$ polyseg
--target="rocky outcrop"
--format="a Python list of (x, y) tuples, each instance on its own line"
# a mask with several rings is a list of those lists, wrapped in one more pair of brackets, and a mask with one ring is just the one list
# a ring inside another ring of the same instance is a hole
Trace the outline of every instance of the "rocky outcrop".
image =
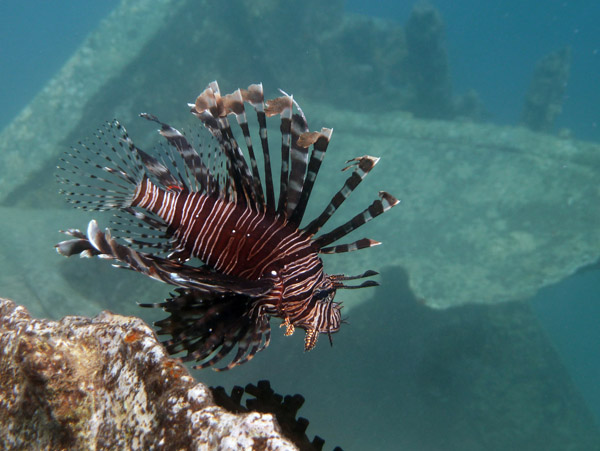
[(571, 47), (564, 47), (543, 57), (536, 65), (529, 91), (526, 96), (522, 117), (522, 124), (535, 131), (551, 132), (557, 117), (562, 111), (562, 107), (565, 97), (565, 93), (570, 71), (571, 57)]
[(444, 35), (444, 25), (441, 15), (437, 9), (427, 2), (418, 2), (415, 6), (406, 25), (406, 39), (408, 54), (406, 63), (409, 76), (409, 81), (413, 87), (414, 98), (411, 103), (409, 108), (417, 117), (450, 119), (453, 115), (452, 106), (452, 92), (449, 67)]
[(32, 319), (27, 310), (11, 301), (0, 299), (0, 449), (24, 449), (34, 445), (39, 449), (244, 449), (278, 450), (297, 449), (293, 444), (281, 436), (279, 427), (271, 414), (256, 413), (232, 414), (215, 405), (208, 387), (195, 381), (183, 365), (168, 356), (150, 328), (141, 319), (104, 312), (93, 318), (70, 316), (58, 321)]

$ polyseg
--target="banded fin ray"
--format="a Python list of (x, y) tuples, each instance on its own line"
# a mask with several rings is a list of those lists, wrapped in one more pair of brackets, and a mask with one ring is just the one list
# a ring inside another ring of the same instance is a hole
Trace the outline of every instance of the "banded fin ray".
[(266, 105), (265, 113), (268, 118), (276, 115), (280, 115), (281, 149), (280, 181), (279, 198), (277, 213), (280, 215), (285, 215), (287, 208), (287, 198), (288, 192), (290, 156), (291, 140), (292, 142), (291, 134), (292, 118), (293, 98), (288, 95), (269, 100)]
[(188, 140), (183, 133), (171, 126), (161, 121), (154, 115), (146, 113), (140, 113), (141, 118), (158, 123), (161, 127), (159, 132), (166, 140), (166, 141), (178, 151), (185, 163), (187, 170), (190, 171), (193, 178), (199, 185), (201, 189), (208, 194), (213, 194), (219, 191), (219, 186), (214, 177), (211, 171), (204, 163), (201, 157), (193, 146)]
[[(167, 189), (189, 189), (186, 183), (180, 178), (176, 178), (166, 166), (158, 160), (140, 149), (134, 148), (144, 165), (148, 173), (149, 173), (158, 181), (159, 185), (164, 187)], [(175, 172), (179, 174), (179, 171)]]
[(336, 283), (339, 281), (343, 281), (360, 279), (375, 276), (379, 274), (377, 271), (371, 270), (366, 270), (366, 271), (358, 275), (350, 276), (342, 274), (334, 274), (330, 275), (331, 279)]
[(237, 352), (227, 366), (214, 369), (218, 371), (227, 370), (250, 360), (258, 352), (268, 345), (270, 340), (270, 328), (268, 319), (263, 316), (256, 318), (251, 314), (251, 298), (239, 295), (211, 296), (200, 296), (195, 291), (181, 288), (177, 288), (170, 298), (159, 304), (138, 304), (143, 307), (159, 307), (169, 314), (168, 318), (155, 322), (159, 335), (171, 335), (170, 339), (163, 341), (169, 353), (174, 354), (185, 352), (182, 361), (196, 361), (194, 368), (198, 369), (210, 367), (222, 359), (237, 346)]
[(364, 156), (355, 158), (347, 161), (348, 166), (342, 169), (342, 172), (354, 167), (354, 170), (345, 182), (343, 186), (334, 196), (322, 213), (307, 226), (303, 229), (306, 234), (315, 235), (327, 222), (341, 205), (348, 198), (352, 192), (362, 181), (378, 162), (380, 159), (366, 155)]
[(241, 150), (236, 141), (229, 122), (225, 105), (220, 95), (218, 84), (214, 80), (197, 98), (192, 111), (194, 115), (198, 117), (218, 142), (229, 162), (228, 167), (233, 185), (234, 202), (246, 204), (257, 210), (257, 196), (254, 191), (254, 185), (251, 174)]
[(319, 252), (323, 254), (333, 254), (338, 253), (349, 252), (366, 248), (382, 244), (380, 242), (367, 238), (363, 238), (358, 240), (351, 243), (346, 244), (342, 244), (330, 247), (321, 248)]
[(318, 237), (314, 241), (315, 245), (322, 248), (334, 242), (358, 228), (391, 208), (399, 203), (399, 201), (388, 193), (381, 190), (379, 194), (380, 199), (376, 200), (367, 208), (342, 225), (327, 233)]
[(291, 128), (291, 168), (290, 172), (287, 196), (287, 217), (291, 219), (295, 212), (299, 202), (305, 183), (308, 164), (309, 152), (308, 147), (301, 146), (298, 143), (302, 135), (309, 132), (308, 124), (301, 109), (296, 105), (300, 113), (293, 114)]
[(223, 96), (228, 112), (234, 114), (242, 132), (246, 146), (249, 155), (250, 163), (254, 185), (254, 190), (257, 197), (257, 203), (262, 206), (266, 205), (259, 171), (251, 136), (244, 104), (244, 98), (241, 90), (238, 88), (234, 93)]
[[(63, 255), (68, 256), (74, 255), (80, 248), (92, 255), (114, 260), (128, 269), (144, 274), (154, 279), (176, 286), (196, 290), (200, 293), (210, 294), (219, 293), (223, 294), (232, 293), (254, 297), (263, 295), (271, 289), (271, 283), (268, 278), (252, 281), (241, 279), (211, 271), (203, 267), (196, 267), (180, 264), (175, 261), (136, 251), (117, 242), (110, 234), (108, 230), (101, 232), (96, 221), (92, 220), (88, 225), (87, 232), (85, 236), (78, 230), (71, 230), (66, 233), (76, 238), (77, 244), (71, 240), (56, 245), (57, 251)], [(86, 246), (82, 240), (88, 242), (90, 246)]]
[(265, 184), (266, 211), (275, 212), (275, 200), (273, 180), (269, 147), (264, 99), (264, 95), (262, 83), (250, 85), (246, 90), (242, 91), (242, 95), (245, 101), (249, 103), (255, 110), (259, 127), (259, 133), (263, 155), (263, 160), (265, 176)]
[(328, 128), (322, 128), (320, 132), (306, 132), (300, 135), (295, 145), (306, 149), (313, 144), (313, 149), (309, 161), (305, 180), (302, 187), (302, 191), (299, 198), (298, 203), (289, 218), (290, 222), (299, 226), (302, 221), (314, 184), (326, 152), (333, 130)]

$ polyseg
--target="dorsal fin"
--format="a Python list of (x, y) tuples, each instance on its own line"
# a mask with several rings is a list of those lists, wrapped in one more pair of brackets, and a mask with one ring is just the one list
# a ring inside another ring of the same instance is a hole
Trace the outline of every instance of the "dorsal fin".
[(309, 131), (307, 121), (299, 108), (299, 114), (294, 114), (292, 118), (291, 133), (291, 167), (289, 179), (287, 199), (287, 217), (291, 218), (295, 211), (301, 196), (306, 176), (308, 161), (308, 156), (309, 148), (297, 145), (301, 135)]
[(322, 128), (320, 132), (306, 132), (300, 135), (296, 143), (296, 146), (307, 149), (313, 144), (313, 149), (310, 158), (305, 182), (303, 183), (302, 190), (297, 206), (289, 217), (290, 222), (298, 226), (301, 222), (317, 176), (326, 152), (333, 130), (328, 128)]
[(381, 244), (380, 242), (366, 238), (363, 238), (347, 244), (342, 244), (330, 247), (321, 248), (319, 252), (325, 254), (331, 254), (338, 253), (349, 252), (366, 248), (375, 246)]
[(256, 112), (259, 126), (259, 132), (263, 153), (265, 177), (266, 202), (266, 209), (271, 212), (275, 212), (275, 202), (273, 181), (270, 157), (268, 139), (263, 89), (262, 84), (251, 84), (247, 90), (242, 90), (242, 96), (246, 102), (253, 106)]
[[(216, 82), (212, 82), (198, 97), (192, 108), (191, 112), (199, 118), (215, 138), (219, 144), (229, 163), (228, 168), (230, 179), (233, 183), (231, 192), (234, 202), (245, 204), (253, 208), (258, 208), (251, 175), (243, 155), (233, 135), (227, 116), (228, 112), (222, 99)], [(226, 199), (230, 193), (227, 185), (223, 190)]]
[(185, 136), (178, 130), (165, 123), (161, 122), (156, 116), (146, 113), (141, 113), (139, 117), (158, 123), (161, 127), (159, 133), (167, 140), (168, 144), (176, 148), (192, 176), (203, 191), (209, 194), (214, 194), (218, 192), (220, 188), (215, 178), (208, 167), (204, 164), (200, 156), (194, 147), (189, 142)]
[(380, 199), (376, 200), (366, 209), (342, 225), (314, 240), (313, 243), (320, 249), (334, 242), (368, 222), (391, 208), (400, 202), (387, 192), (381, 191), (379, 193)]
[(257, 203), (263, 206), (265, 202), (258, 165), (254, 151), (246, 114), (244, 104), (244, 100), (241, 89), (238, 89), (233, 93), (222, 97), (227, 111), (235, 115), (237, 121), (242, 131), (248, 152), (249, 156), (253, 179), (255, 195), (257, 196)]
[(277, 213), (282, 215), (286, 214), (287, 206), (288, 183), (289, 175), (289, 165), (291, 141), (291, 134), (292, 114), (293, 100), (291, 96), (285, 95), (268, 101), (265, 113), (269, 117), (277, 115), (281, 115), (281, 123), (280, 127), (281, 135), (281, 159), (280, 182), (279, 203), (278, 201)]
[(320, 229), (331, 217), (343, 202), (349, 197), (352, 192), (362, 181), (380, 159), (366, 155), (349, 160), (345, 163), (351, 163), (341, 170), (345, 171), (353, 167), (355, 169), (345, 182), (342, 188), (335, 194), (330, 202), (321, 214), (306, 227), (303, 229), (307, 234), (312, 235), (316, 234)]
[(239, 197), (243, 196), (244, 203), (257, 210), (257, 197), (254, 191), (254, 184), (252, 180), (252, 176), (243, 153), (234, 137), (228, 117), (230, 111), (227, 107), (228, 102), (226, 103), (220, 93), (218, 82), (214, 81), (209, 84), (209, 88), (212, 89), (216, 100), (218, 113), (217, 123), (224, 139), (223, 145), (225, 146), (227, 156), (230, 161), (235, 178), (240, 180), (240, 184), (236, 183), (236, 190)]

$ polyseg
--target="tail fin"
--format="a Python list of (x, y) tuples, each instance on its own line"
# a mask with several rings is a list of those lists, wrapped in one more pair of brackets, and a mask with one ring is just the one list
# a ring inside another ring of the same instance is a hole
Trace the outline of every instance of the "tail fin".
[(130, 206), (138, 186), (145, 175), (144, 164), (138, 152), (123, 126), (116, 119), (97, 131), (93, 138), (86, 142), (79, 142), (79, 146), (74, 148), (61, 159), (62, 164), (58, 167), (57, 180), (68, 187), (59, 191), (67, 197), (68, 202), (74, 204), (77, 208), (100, 211), (126, 208)]

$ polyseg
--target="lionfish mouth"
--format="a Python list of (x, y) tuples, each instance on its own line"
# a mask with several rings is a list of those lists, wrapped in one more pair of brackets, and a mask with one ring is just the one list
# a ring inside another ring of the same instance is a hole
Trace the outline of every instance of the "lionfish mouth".
[[(378, 273), (369, 270), (355, 277), (325, 274), (319, 254), (348, 252), (380, 244), (365, 238), (346, 244), (333, 244), (341, 238), (397, 204), (398, 200), (383, 190), (371, 205), (342, 225), (319, 235), (320, 230), (380, 159), (368, 156), (351, 159), (344, 171), (352, 169), (351, 174), (320, 215), (301, 228), (301, 223), (332, 134), (332, 128), (310, 132), (304, 114), (292, 97), (286, 94), (265, 102), (261, 83), (226, 95), (221, 95), (217, 83), (212, 81), (189, 108), (202, 124), (196, 132), (185, 134), (145, 112), (139, 116), (160, 126), (159, 133), (167, 143), (149, 153), (138, 148), (118, 121), (109, 122), (89, 140), (76, 146), (62, 158), (57, 179), (66, 186), (61, 192), (78, 208), (97, 211), (116, 210), (110, 229), (101, 230), (95, 220), (89, 223), (86, 234), (74, 228), (63, 231), (72, 238), (55, 245), (61, 255), (97, 256), (176, 287), (170, 298), (162, 302), (140, 305), (161, 308), (170, 315), (156, 324), (158, 333), (171, 336), (164, 343), (171, 354), (184, 353), (183, 360), (197, 362), (196, 368), (211, 367), (232, 352), (233, 356), (224, 370), (248, 361), (270, 343), (270, 317), (280, 318), (288, 336), (298, 327), (305, 330), (305, 351), (314, 348), (319, 334), (337, 333), (341, 324), (341, 303), (333, 301), (337, 289), (360, 288), (377, 285), (372, 279), (353, 286), (343, 284), (347, 280), (370, 277)], [(281, 146), (280, 184), (276, 200), (267, 132), (267, 117), (280, 116)], [(251, 127), (246, 114), (246, 104), (256, 112), (257, 124)], [(232, 130), (231, 116), (235, 117), (239, 130)], [(255, 151), (255, 142), (260, 142), (260, 151)]]

